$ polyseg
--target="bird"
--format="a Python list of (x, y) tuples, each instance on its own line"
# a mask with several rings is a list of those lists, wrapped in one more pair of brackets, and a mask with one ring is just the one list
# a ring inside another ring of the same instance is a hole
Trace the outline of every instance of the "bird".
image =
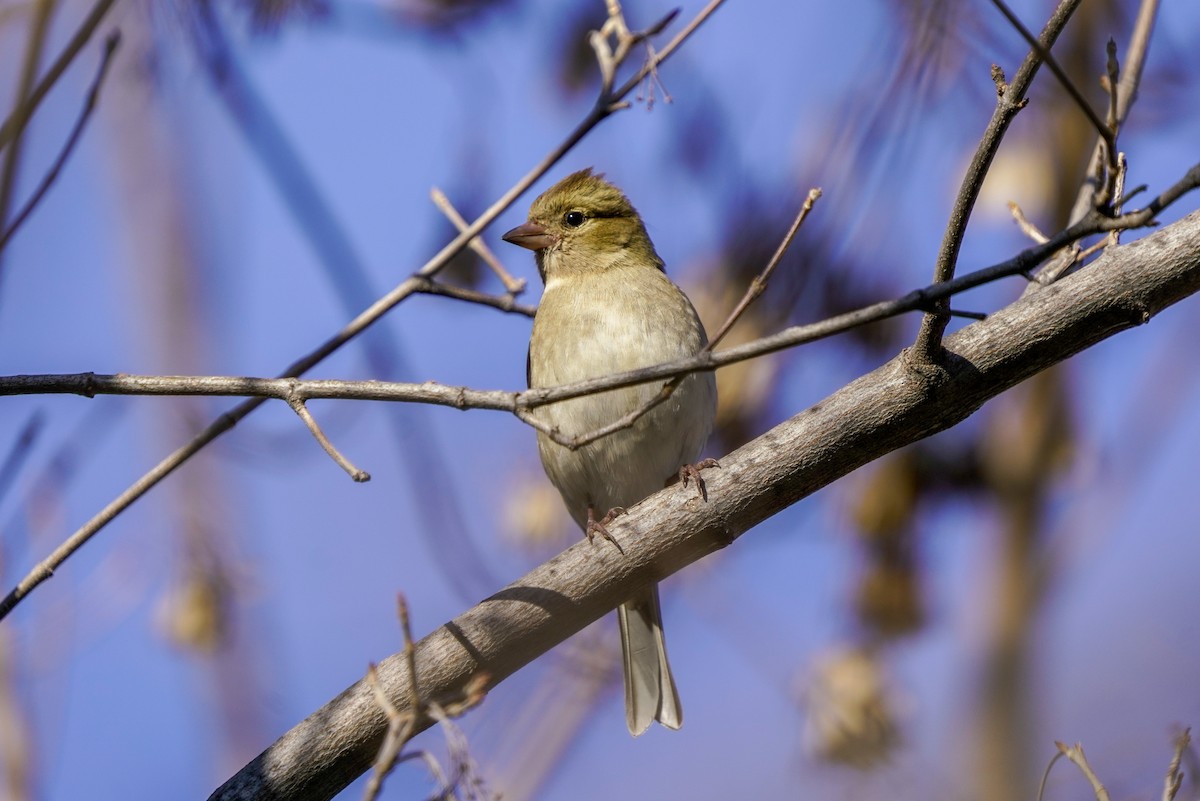
[[(505, 233), (502, 239), (533, 251), (544, 289), (533, 323), (527, 361), (527, 382), (531, 388), (558, 386), (698, 355), (707, 344), (705, 329), (689, 298), (668, 278), (640, 215), (620, 189), (589, 168), (568, 175), (539, 196), (530, 207), (527, 222)], [(682, 377), (670, 397), (624, 428), (573, 450), (560, 444), (539, 428), (536, 443), (545, 473), (561, 495), (569, 513), (591, 541), (597, 534), (614, 542), (606, 527), (616, 515), (678, 479), (695, 478), (698, 490), (704, 494), (699, 468), (719, 466), (714, 459), (697, 462), (713, 426), (716, 404), (716, 383), (711, 371)], [(657, 584), (648, 585), (618, 608), (618, 618), (623, 656), (626, 720), (631, 735), (639, 736), (656, 720), (672, 730), (682, 726), (682, 708), (667, 656)], [(613, 423), (660, 394), (663, 384), (653, 382), (552, 403), (536, 410), (542, 423), (568, 437), (577, 437)]]

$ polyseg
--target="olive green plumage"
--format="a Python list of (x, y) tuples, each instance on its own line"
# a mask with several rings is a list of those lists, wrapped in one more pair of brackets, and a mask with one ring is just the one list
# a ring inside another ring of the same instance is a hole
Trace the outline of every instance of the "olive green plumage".
[[(533, 250), (545, 288), (531, 334), (528, 368), (530, 386), (547, 388), (696, 355), (706, 342), (703, 326), (687, 297), (668, 279), (639, 214), (621, 191), (588, 169), (568, 176), (535, 199), (526, 222), (503, 235), (506, 240)], [(712, 373), (686, 376), (669, 399), (638, 419), (632, 426), (572, 451), (539, 431), (538, 446), (542, 464), (576, 522), (591, 536), (597, 519), (613, 508), (631, 506), (664, 487), (682, 466), (698, 459), (712, 425), (717, 397)], [(682, 724), (682, 713), (665, 650), (657, 588), (651, 584), (619, 609), (625, 670), (627, 723), (631, 732), (639, 735), (655, 719), (674, 729)], [(568, 437), (594, 431), (635, 410), (660, 391), (661, 383), (649, 383), (555, 403), (537, 411), (540, 418)]]

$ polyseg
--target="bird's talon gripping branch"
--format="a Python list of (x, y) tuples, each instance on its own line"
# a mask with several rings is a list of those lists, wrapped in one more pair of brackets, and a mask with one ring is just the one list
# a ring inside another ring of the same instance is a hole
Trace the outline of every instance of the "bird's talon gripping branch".
[(594, 543), (597, 534), (611, 543), (624, 555), (622, 547), (606, 528), (619, 515), (626, 513), (626, 509), (622, 507), (611, 508), (600, 521), (595, 519), (593, 506), (588, 506), (588, 516), (585, 533), (590, 543)]
[(680, 468), (678, 476), (681, 483), (686, 488), (690, 480), (694, 480), (696, 484), (698, 497), (707, 502), (707, 488), (700, 471), (707, 468), (720, 467), (719, 462), (711, 457), (692, 464), (685, 465)]

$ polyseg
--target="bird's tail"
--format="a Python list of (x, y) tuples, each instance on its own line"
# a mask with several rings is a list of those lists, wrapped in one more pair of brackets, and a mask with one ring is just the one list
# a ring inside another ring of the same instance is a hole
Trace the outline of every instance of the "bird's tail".
[(632, 735), (637, 736), (644, 732), (654, 720), (673, 730), (682, 726), (682, 709), (667, 657), (657, 585), (653, 585), (618, 608), (618, 617), (623, 655), (627, 725)]

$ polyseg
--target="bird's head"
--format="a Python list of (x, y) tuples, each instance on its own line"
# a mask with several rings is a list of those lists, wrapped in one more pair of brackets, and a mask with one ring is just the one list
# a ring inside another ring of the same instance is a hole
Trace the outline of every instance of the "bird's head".
[(531, 206), (527, 222), (505, 233), (502, 239), (534, 251), (539, 271), (544, 282), (557, 277), (606, 270), (616, 266), (644, 265), (661, 270), (664, 265), (655, 251), (639, 214), (621, 191), (589, 168), (569, 175), (540, 195)]

